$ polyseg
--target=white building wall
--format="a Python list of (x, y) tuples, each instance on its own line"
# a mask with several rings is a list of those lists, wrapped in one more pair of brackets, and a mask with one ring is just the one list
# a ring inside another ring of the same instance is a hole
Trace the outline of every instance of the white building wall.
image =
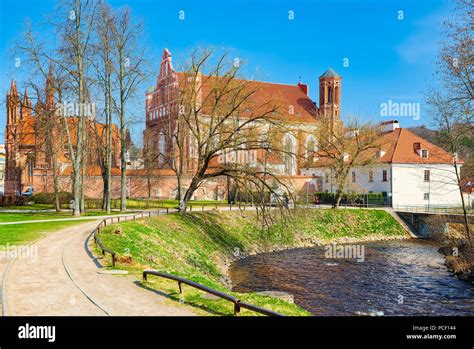
[[(461, 200), (453, 166), (449, 164), (378, 164), (365, 167), (352, 168), (349, 172), (348, 179), (346, 187), (346, 191), (352, 191), (362, 193), (372, 192), (377, 193), (385, 192), (392, 197), (392, 206), (460, 206)], [(323, 191), (332, 192), (336, 192), (336, 187), (334, 178), (330, 175), (330, 169), (326, 168), (312, 168), (303, 171), (305, 175), (313, 175), (322, 177), (322, 183)], [(425, 170), (430, 170), (430, 181), (424, 181)], [(352, 182), (352, 171), (356, 171), (356, 183)], [(387, 170), (387, 181), (383, 181), (383, 170)], [(369, 182), (369, 171), (373, 171), (373, 181)], [(429, 199), (425, 199), (425, 193), (429, 195)], [(329, 176), (329, 180), (325, 179)]]
[[(393, 206), (413, 205), (420, 206), (424, 205), (437, 206), (461, 206), (461, 199), (453, 165), (447, 164), (392, 164), (392, 170)], [(430, 181), (424, 181), (424, 170), (430, 170)], [(429, 194), (429, 199), (425, 198), (424, 193)]]
[[(390, 193), (390, 166), (386, 164), (371, 165), (373, 166), (352, 168), (349, 172), (345, 191), (352, 191), (360, 193), (366, 193), (370, 192), (377, 193), (385, 192)], [(336, 192), (335, 178), (331, 174), (330, 169), (326, 168), (312, 168), (304, 171), (304, 175), (314, 175), (322, 178), (322, 183), (323, 191), (332, 192)], [(383, 181), (383, 170), (387, 170), (387, 181)], [(356, 182), (352, 182), (352, 172), (356, 171)], [(373, 181), (369, 182), (369, 173), (371, 170), (373, 174)]]

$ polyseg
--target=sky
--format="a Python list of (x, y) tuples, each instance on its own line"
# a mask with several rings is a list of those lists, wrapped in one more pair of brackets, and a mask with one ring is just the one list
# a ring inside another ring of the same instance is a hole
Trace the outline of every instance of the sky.
[[(155, 83), (162, 52), (165, 46), (172, 52), (175, 67), (186, 60), (187, 54), (196, 47), (213, 47), (231, 49), (236, 58), (244, 62), (249, 76), (260, 80), (288, 84), (297, 84), (299, 80), (309, 85), (310, 97), (318, 102), (318, 78), (330, 66), (342, 77), (341, 113), (343, 120), (356, 116), (366, 121), (377, 122), (397, 118), (403, 127), (431, 124), (430, 110), (424, 101), (428, 84), (437, 84), (434, 74), (439, 43), (443, 40), (442, 23), (451, 14), (453, 4), (447, 0), (254, 0), (211, 0), (128, 0), (110, 0), (113, 7), (128, 5), (136, 19), (143, 21), (145, 42), (150, 54), (153, 71), (143, 88), (143, 102), (137, 105), (138, 115), (142, 115), (143, 123), (136, 126), (132, 133), (133, 140), (139, 145), (145, 118), (145, 90)], [(20, 40), (27, 20), (31, 21), (33, 30), (44, 34), (46, 41), (53, 39), (44, 25), (46, 17), (54, 13), (58, 1), (48, 0), (0, 0), (0, 130), (2, 138), (5, 124), (5, 96), (14, 77), (21, 91), (21, 77), (28, 73), (15, 66), (14, 42)], [(393, 107), (398, 103), (410, 103), (406, 115), (397, 115)], [(179, 18), (184, 12), (184, 20)]]

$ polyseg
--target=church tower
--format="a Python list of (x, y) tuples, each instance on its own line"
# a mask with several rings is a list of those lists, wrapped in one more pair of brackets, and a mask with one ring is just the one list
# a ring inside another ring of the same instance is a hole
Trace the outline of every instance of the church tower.
[(319, 77), (319, 108), (320, 116), (326, 118), (330, 122), (331, 128), (331, 132), (341, 126), (342, 122), (340, 118), (341, 108), (340, 109), (341, 97), (341, 82), (342, 78), (330, 67), (324, 74)]

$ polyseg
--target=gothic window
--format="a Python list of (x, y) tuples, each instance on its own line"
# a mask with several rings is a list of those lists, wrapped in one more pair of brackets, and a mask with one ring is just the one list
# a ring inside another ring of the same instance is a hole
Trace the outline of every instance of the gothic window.
[(190, 133), (189, 138), (189, 156), (191, 159), (195, 158), (195, 143), (194, 138), (192, 133)]
[(160, 133), (158, 139), (158, 165), (162, 165), (164, 163), (165, 155), (165, 137), (164, 135)]
[(296, 164), (295, 157), (296, 141), (295, 139), (292, 135), (288, 134), (284, 137), (283, 145), (284, 153), (283, 155), (286, 174), (291, 175), (295, 175), (296, 173)]
[(315, 155), (316, 154), (318, 150), (317, 146), (317, 142), (314, 136), (310, 135), (307, 137), (306, 144), (306, 159), (310, 164), (314, 161)]
[(28, 181), (31, 183), (33, 180), (33, 170), (34, 166), (33, 163), (33, 159), (31, 158), (28, 159), (27, 167)]
[(332, 103), (333, 101), (332, 88), (330, 87), (328, 87), (328, 103)]

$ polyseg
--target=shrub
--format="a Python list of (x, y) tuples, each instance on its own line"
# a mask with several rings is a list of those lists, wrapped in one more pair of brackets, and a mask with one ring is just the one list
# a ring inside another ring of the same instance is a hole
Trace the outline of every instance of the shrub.
[[(54, 204), (55, 202), (55, 197), (54, 193), (37, 193), (31, 197), (31, 200), (38, 204)], [(60, 204), (69, 204), (69, 203), (73, 198), (71, 193), (62, 191), (63, 192), (59, 192), (59, 198)]]

